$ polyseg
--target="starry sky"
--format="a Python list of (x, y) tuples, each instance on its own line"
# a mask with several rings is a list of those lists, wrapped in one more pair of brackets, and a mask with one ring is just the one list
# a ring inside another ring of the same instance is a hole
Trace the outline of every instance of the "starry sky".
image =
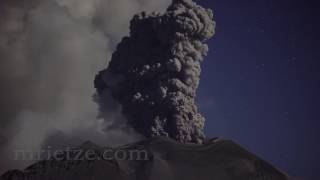
[(316, 1), (279, 0), (261, 0), (257, 1), (249, 0), (230, 0), (226, 1), (218, 0), (197, 0), (197, 4), (213, 8), (217, 25), (217, 32), (214, 38), (209, 41), (210, 52), (203, 65), (202, 78), (197, 100), (201, 111), (206, 118), (206, 134), (210, 137), (220, 136), (234, 140), (261, 157), (292, 176), (304, 179), (316, 180), (320, 178), (317, 172), (320, 155), (319, 131), (320, 81), (319, 59), (320, 55), (318, 47), (319, 39), (319, 6)]

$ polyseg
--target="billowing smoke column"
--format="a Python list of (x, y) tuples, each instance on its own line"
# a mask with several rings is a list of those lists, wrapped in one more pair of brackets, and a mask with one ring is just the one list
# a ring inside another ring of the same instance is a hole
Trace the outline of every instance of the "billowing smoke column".
[(128, 123), (137, 131), (147, 137), (160, 136), (164, 136), (172, 138), (184, 143), (202, 143), (204, 138), (203, 128), (204, 126), (204, 119), (198, 111), (194, 101), (201, 71), (200, 64), (208, 51), (208, 46), (203, 43), (214, 35), (215, 24), (213, 20), (213, 14), (211, 10), (203, 8), (190, 0), (173, 0), (173, 2), (164, 14), (159, 14), (153, 13), (148, 15), (144, 12), (135, 16), (132, 20), (130, 28), (131, 32), (129, 37), (125, 37), (119, 45), (113, 55), (108, 68), (102, 71), (96, 76), (95, 85), (101, 106), (103, 106), (103, 99), (110, 94), (122, 105), (123, 111), (128, 120)]

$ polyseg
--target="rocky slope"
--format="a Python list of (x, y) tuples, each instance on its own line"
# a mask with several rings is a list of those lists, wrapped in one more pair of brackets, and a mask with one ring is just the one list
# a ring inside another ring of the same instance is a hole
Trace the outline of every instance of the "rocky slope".
[[(125, 150), (146, 150), (148, 157), (142, 160), (128, 160), (85, 160), (81, 161), (69, 160), (58, 160), (42, 161), (31, 166), (23, 171), (15, 170), (7, 172), (3, 175), (1, 180), (103, 180), (197, 180), (285, 180), (289, 178), (286, 175), (276, 169), (269, 164), (250, 153), (235, 143), (229, 140), (213, 139), (207, 142), (203, 145), (191, 145), (181, 144), (169, 139), (161, 138), (153, 138), (148, 140), (125, 146), (118, 149)], [(83, 150), (92, 149), (98, 152), (102, 152), (104, 148), (86, 143), (86, 145), (81, 147)]]

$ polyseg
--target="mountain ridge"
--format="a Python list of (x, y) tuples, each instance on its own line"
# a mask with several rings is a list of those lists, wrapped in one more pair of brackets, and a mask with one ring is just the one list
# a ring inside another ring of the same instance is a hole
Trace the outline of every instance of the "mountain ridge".
[[(91, 160), (75, 161), (63, 160), (59, 161), (55, 160), (41, 161), (27, 168), (23, 171), (15, 170), (9, 171), (3, 175), (1, 180), (71, 180), (75, 179), (80, 180), (97, 180), (101, 179), (124, 180), (194, 180), (198, 179), (205, 180), (213, 179), (226, 180), (287, 180), (289, 177), (265, 161), (259, 158), (232, 141), (218, 138), (212, 139), (202, 145), (190, 144), (183, 144), (167, 138), (160, 137), (156, 137), (141, 141), (113, 149), (116, 150), (145, 150), (148, 154), (148, 160), (120, 160), (116, 159), (110, 160)], [(100, 147), (90, 143), (86, 143), (92, 145), (94, 150)]]

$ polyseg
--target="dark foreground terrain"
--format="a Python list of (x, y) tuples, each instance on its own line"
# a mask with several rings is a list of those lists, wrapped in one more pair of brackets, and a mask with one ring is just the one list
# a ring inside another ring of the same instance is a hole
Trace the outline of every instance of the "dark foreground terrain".
[[(230, 140), (213, 139), (202, 145), (187, 145), (178, 143), (172, 140), (161, 138), (155, 138), (144, 141), (119, 148), (125, 150), (132, 150), (139, 149), (148, 151), (148, 158), (143, 160), (86, 160), (80, 161), (68, 160), (58, 160), (42, 161), (31, 166), (23, 171), (15, 170), (5, 173), (0, 179), (3, 180), (284, 180), (289, 179), (286, 175), (276, 169), (269, 164), (250, 153)], [(101, 152), (104, 148), (89, 143), (80, 147), (85, 149), (89, 148)]]

